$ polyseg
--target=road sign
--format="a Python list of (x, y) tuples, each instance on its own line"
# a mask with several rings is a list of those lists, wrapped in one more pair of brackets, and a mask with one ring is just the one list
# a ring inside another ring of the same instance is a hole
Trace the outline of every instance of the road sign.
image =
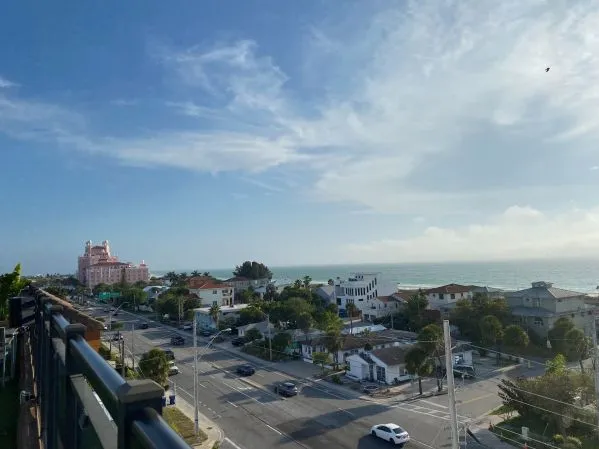
[(522, 436), (525, 441), (528, 441), (528, 436), (529, 428), (523, 426), (522, 429)]

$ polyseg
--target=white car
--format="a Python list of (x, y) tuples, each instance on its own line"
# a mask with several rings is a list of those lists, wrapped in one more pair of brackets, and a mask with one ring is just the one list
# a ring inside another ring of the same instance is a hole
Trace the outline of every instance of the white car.
[(179, 374), (179, 370), (177, 366), (175, 365), (174, 361), (170, 361), (169, 364), (168, 376), (173, 375)]
[(410, 441), (410, 437), (407, 431), (401, 427), (395, 424), (391, 423), (383, 424), (376, 425), (371, 428), (371, 435), (392, 443), (401, 447), (405, 444)]

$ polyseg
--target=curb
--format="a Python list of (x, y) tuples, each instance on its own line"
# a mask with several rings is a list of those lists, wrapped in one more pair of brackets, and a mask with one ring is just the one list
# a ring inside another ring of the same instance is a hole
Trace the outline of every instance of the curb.
[[(222, 444), (225, 438), (224, 432), (222, 430), (216, 423), (201, 413), (198, 412), (200, 424), (203, 422), (205, 426), (202, 430), (208, 437), (204, 442), (198, 445), (194, 446), (194, 449), (203, 448), (212, 449), (215, 443)], [(175, 406), (184, 414), (194, 422), (193, 413), (193, 406), (186, 401), (178, 397)], [(209, 435), (212, 433), (217, 434), (216, 438)]]

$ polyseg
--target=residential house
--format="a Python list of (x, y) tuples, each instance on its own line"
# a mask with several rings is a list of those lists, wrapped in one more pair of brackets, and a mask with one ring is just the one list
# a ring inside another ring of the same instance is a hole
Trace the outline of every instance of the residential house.
[(390, 385), (409, 380), (413, 377), (407, 371), (405, 365), (405, 355), (411, 346), (407, 344), (378, 349), (349, 356), (347, 360), (348, 366), (347, 374), (352, 378), (361, 380), (376, 381)]
[(250, 279), (245, 277), (239, 276), (235, 276), (224, 281), (224, 283), (232, 287), (237, 291), (240, 292), (248, 289), (252, 284)]
[[(194, 309), (197, 326), (198, 329), (216, 329), (219, 327), (210, 314), (211, 307), (202, 307)], [(240, 310), (244, 309), (249, 304), (240, 304), (236, 305), (232, 305), (225, 307), (221, 307), (219, 311), (218, 320), (220, 322), (228, 318), (238, 319)]]
[(502, 289), (485, 286), (479, 286), (471, 285), (469, 287), (474, 295), (479, 294), (483, 295), (491, 299), (500, 299), (505, 297), (506, 291), (502, 290)]
[(539, 281), (533, 282), (530, 288), (506, 294), (506, 299), (517, 324), (521, 326), (527, 331), (531, 330), (541, 338), (547, 338), (548, 332), (558, 318), (565, 317), (570, 318), (576, 327), (584, 331), (587, 336), (592, 336), (592, 324), (594, 307), (585, 303), (587, 295), (577, 292), (554, 287), (550, 282)]
[(458, 300), (465, 299), (472, 299), (473, 295), (472, 287), (452, 283), (452, 284), (445, 285), (438, 287), (429, 289), (424, 291), (425, 294), (429, 303), (429, 308), (432, 309), (439, 310), (441, 314), (446, 316), (455, 306)]
[(403, 303), (402, 299), (393, 295), (379, 296), (371, 300), (368, 307), (363, 313), (363, 320), (372, 320), (396, 314), (400, 311), (400, 307)]
[(278, 332), (275, 330), (275, 326), (267, 321), (263, 321), (258, 323), (252, 323), (242, 326), (237, 327), (238, 336), (243, 338), (250, 329), (257, 329), (264, 337), (268, 337), (270, 331), (271, 336), (273, 336)]
[[(380, 332), (355, 335), (351, 334), (347, 334), (342, 337), (342, 346), (336, 353), (331, 356), (341, 364), (351, 355), (363, 352), (367, 347), (369, 350), (378, 349), (416, 342), (417, 334), (411, 332), (392, 330), (388, 329)], [(305, 361), (311, 362), (313, 352), (328, 352), (326, 336), (321, 335), (301, 342), (301, 352)]]
[(391, 295), (397, 291), (397, 284), (390, 283), (386, 283), (380, 280), (380, 273), (354, 273), (346, 280), (339, 279), (334, 280), (334, 285), (339, 288), (335, 289), (336, 301), (341, 313), (346, 314), (341, 310), (345, 311), (348, 303), (354, 303), (357, 308), (363, 315), (367, 315), (372, 308), (372, 303), (380, 296), (387, 296)]
[(326, 304), (336, 304), (336, 298), (335, 291), (336, 287), (333, 285), (322, 285), (315, 289), (314, 293), (320, 298), (324, 300)]
[(372, 323), (365, 324), (361, 321), (355, 321), (352, 325), (346, 323), (341, 331), (342, 334), (351, 334), (356, 335), (365, 332), (373, 333), (374, 332), (379, 332), (383, 331), (387, 329), (386, 327), (380, 324), (373, 325)]
[(203, 306), (211, 306), (215, 303), (221, 307), (227, 307), (234, 304), (234, 295), (235, 289), (229, 285), (213, 279), (201, 280), (197, 280), (197, 278), (192, 278), (188, 284), (190, 293), (196, 294), (199, 298)]

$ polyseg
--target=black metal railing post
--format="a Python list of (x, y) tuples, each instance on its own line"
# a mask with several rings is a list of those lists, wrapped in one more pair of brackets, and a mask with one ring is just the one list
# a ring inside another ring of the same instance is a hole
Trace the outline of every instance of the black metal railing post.
[(64, 329), (64, 333), (62, 336), (65, 348), (65, 375), (63, 387), (66, 402), (65, 407), (65, 419), (62, 427), (63, 443), (65, 448), (77, 448), (80, 427), (78, 424), (78, 402), (76, 393), (73, 388), (72, 377), (81, 375), (81, 366), (77, 364), (75, 359), (71, 352), (71, 343), (74, 338), (84, 338), (86, 327), (82, 324), (69, 324)]
[(119, 406), (118, 415), (116, 422), (118, 427), (117, 438), (117, 449), (130, 449), (132, 446), (132, 425), (136, 417), (140, 416), (145, 408), (155, 409), (158, 414), (162, 414), (162, 397), (164, 393), (164, 389), (154, 382), (150, 380), (131, 380), (123, 385), (117, 390), (117, 394)]
[(46, 449), (57, 449), (57, 431), (56, 408), (58, 400), (57, 393), (57, 383), (61, 381), (57, 378), (58, 374), (58, 356), (54, 349), (52, 338), (53, 336), (53, 315), (60, 313), (63, 310), (61, 306), (46, 304), (44, 310), (44, 324), (46, 360), (46, 365), (43, 365), (45, 390), (43, 396), (45, 402), (44, 407), (47, 415), (46, 420)]

